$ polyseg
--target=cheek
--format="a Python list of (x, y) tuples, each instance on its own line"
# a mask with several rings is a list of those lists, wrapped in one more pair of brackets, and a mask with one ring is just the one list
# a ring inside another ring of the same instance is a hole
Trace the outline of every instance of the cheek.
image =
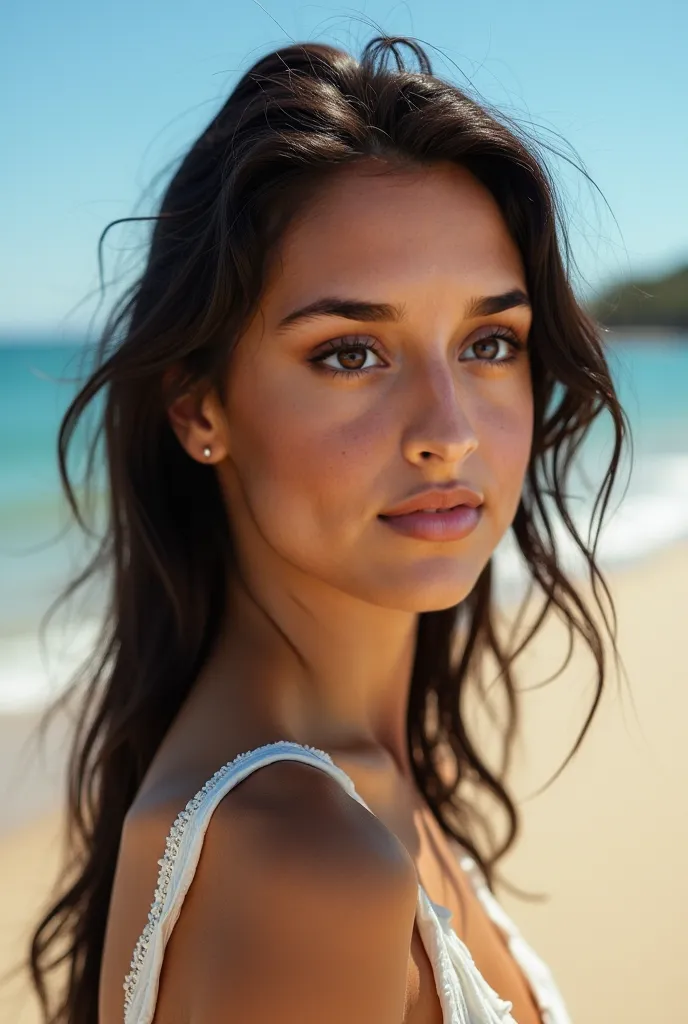
[(481, 442), (483, 459), (489, 468), (493, 491), (497, 499), (496, 509), (499, 515), (500, 525), (507, 525), (512, 519), (518, 505), (531, 451), (533, 432), (533, 405), (530, 390), (524, 389), (511, 397), (510, 401), (490, 408), (485, 414)]
[[(366, 512), (380, 458), (379, 446), (385, 435), (379, 423), (371, 422), (371, 411), (352, 416), (351, 403), (324, 402), (303, 389), (298, 395), (286, 389), (266, 388), (266, 374), (261, 389), (254, 380), (250, 388), (237, 390), (229, 421), (233, 461), (240, 481), (243, 500), (249, 505), (251, 517), (271, 544), (285, 553), (307, 548), (315, 552), (319, 538), (326, 541), (325, 548), (334, 554), (334, 547), (353, 539)], [(242, 395), (252, 395), (249, 403)]]

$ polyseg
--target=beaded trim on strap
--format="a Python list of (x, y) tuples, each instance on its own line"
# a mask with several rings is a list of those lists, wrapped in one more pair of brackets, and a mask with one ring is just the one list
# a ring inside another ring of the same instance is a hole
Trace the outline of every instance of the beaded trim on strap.
[[(201, 788), (177, 816), (166, 839), (164, 856), (158, 861), (160, 870), (152, 904), (148, 916), (148, 920), (136, 944), (130, 966), (130, 971), (123, 982), (125, 1020), (133, 1001), (137, 985), (151, 940), (163, 914), (175, 863), (181, 843), (190, 821), (197, 810), (213, 791), (217, 789), (229, 772), (244, 760), (279, 746), (292, 745), (289, 741), (276, 741), (243, 753), (219, 769)], [(302, 749), (306, 749), (334, 765), (331, 756), (320, 749), (304, 744), (296, 744)]]

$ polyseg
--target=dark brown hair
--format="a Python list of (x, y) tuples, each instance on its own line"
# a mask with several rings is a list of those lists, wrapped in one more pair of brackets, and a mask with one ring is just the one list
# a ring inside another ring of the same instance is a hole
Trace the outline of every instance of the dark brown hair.
[[(413, 40), (378, 38), (367, 45), (360, 61), (337, 49), (315, 44), (291, 45), (263, 58), (243, 76), (225, 104), (182, 159), (153, 218), (145, 269), (112, 311), (99, 342), (96, 366), (65, 414), (58, 438), (62, 481), (76, 522), (88, 527), (66, 460), (73, 436), (86, 411), (103, 402), (90, 454), (104, 441), (108, 479), (107, 527), (93, 560), (65, 592), (67, 596), (107, 565), (111, 572), (108, 612), (99, 645), (77, 680), (86, 690), (69, 769), (69, 824), (73, 854), (59, 897), (36, 929), (29, 958), (48, 1021), (95, 1024), (104, 934), (123, 821), (157, 748), (199, 673), (219, 628), (233, 553), (216, 477), (187, 455), (171, 430), (165, 410), (174, 397), (200, 382), (222, 390), (232, 349), (261, 295), (267, 263), (286, 226), (316, 185), (336, 168), (372, 157), (419, 166), (447, 160), (463, 165), (490, 190), (521, 253), (533, 309), (531, 370), (535, 412), (533, 448), (512, 531), (535, 586), (544, 594), (543, 609), (520, 647), (531, 640), (551, 609), (589, 646), (597, 666), (597, 693), (577, 748), (600, 698), (605, 674), (604, 640), (589, 608), (562, 568), (553, 523), (560, 520), (587, 563), (595, 602), (613, 638), (602, 596), (614, 607), (595, 560), (597, 534), (615, 477), (626, 430), (595, 324), (576, 301), (569, 277), (568, 245), (555, 189), (536, 143), (511, 122), (433, 74), (425, 51)], [(497, 633), (491, 562), (460, 606), (421, 614), (407, 720), (407, 740), (417, 784), (441, 826), (474, 854), (488, 876), (517, 835), (518, 813), (505, 787), (504, 771), (518, 721), (513, 666), (515, 653)], [(584, 540), (570, 516), (565, 490), (572, 463), (593, 420), (604, 410), (610, 415), (616, 443), (596, 503), (597, 531)], [(494, 657), (507, 707), (502, 771), (491, 770), (470, 736), (462, 709), (469, 681), (480, 681), (486, 654)], [(467, 791), (488, 793), (506, 813), (506, 835), (498, 842)], [(69, 969), (66, 987), (50, 998), (45, 979), (56, 962)], [(451, 751), (454, 778), (440, 777), (436, 757), (439, 747)], [(165, 389), (166, 370), (183, 368), (173, 392)]]

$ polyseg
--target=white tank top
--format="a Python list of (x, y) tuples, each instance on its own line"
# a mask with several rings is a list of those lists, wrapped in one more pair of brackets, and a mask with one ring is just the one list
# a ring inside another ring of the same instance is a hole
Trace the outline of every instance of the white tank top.
[[(164, 952), (196, 870), (206, 830), (214, 810), (228, 792), (255, 770), (279, 760), (291, 760), (309, 764), (322, 770), (339, 782), (347, 793), (370, 811), (347, 774), (325, 752), (290, 741), (278, 741), (241, 754), (216, 772), (178, 815), (169, 833), (148, 921), (134, 951), (130, 972), (125, 979), (124, 1024), (149, 1024), (153, 1021)], [(467, 948), (451, 927), (452, 911), (432, 901), (419, 882), (416, 915), (418, 929), (432, 967), (443, 1015), (443, 1024), (516, 1024), (511, 1014), (512, 1004), (500, 998), (481, 976)], [(544, 1024), (571, 1024), (560, 994), (548, 968), (529, 946), (491, 893), (475, 861), (466, 855), (459, 862), (467, 873), (487, 914), (506, 935), (511, 953), (523, 972), (532, 990)]]

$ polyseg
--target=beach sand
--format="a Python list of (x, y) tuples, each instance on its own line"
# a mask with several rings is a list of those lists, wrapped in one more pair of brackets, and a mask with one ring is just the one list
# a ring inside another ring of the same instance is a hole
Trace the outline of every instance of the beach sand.
[[(688, 544), (666, 550), (650, 560), (610, 576), (619, 619), (619, 643), (628, 680), (623, 682), (611, 670), (605, 697), (583, 747), (547, 791), (522, 803), (523, 832), (516, 848), (503, 862), (503, 872), (512, 883), (530, 892), (550, 894), (547, 903), (527, 903), (499, 889), (498, 894), (526, 937), (550, 964), (568, 1003), (574, 1024), (629, 1024), (685, 1020), (688, 1013), (682, 984), (688, 952), (685, 922), (688, 918), (688, 670), (684, 651), (688, 617)], [(563, 761), (590, 702), (593, 673), (590, 659), (580, 648), (557, 681), (524, 696), (525, 718), (512, 785), (521, 801), (544, 785)], [(56, 872), (59, 828), (58, 813), (43, 812), (37, 819), (17, 825), (0, 835), (0, 974), (16, 962), (23, 940)], [(562, 629), (552, 620), (531, 651), (519, 658), (518, 675), (523, 686), (534, 686), (556, 671), (562, 655)], [(32, 1024), (39, 1019), (20, 979), (0, 987), (0, 1024)], [(14, 731), (8, 716), (0, 720), (0, 746)], [(38, 775), (32, 783), (34, 807), (40, 806)]]
[[(609, 1024), (688, 1020), (684, 983), (688, 952), (688, 693), (688, 663), (685, 652), (688, 627), (688, 545), (682, 543), (610, 578), (618, 615), (619, 644), (626, 680), (611, 676), (604, 699), (579, 752), (548, 790), (522, 804), (523, 839), (503, 863), (508, 880), (529, 891), (550, 894), (549, 903), (526, 903), (500, 892), (500, 898), (532, 945), (546, 956), (570, 1007), (574, 1024)], [(579, 652), (555, 683), (528, 695), (519, 763), (514, 781), (519, 799), (542, 788), (563, 761), (591, 702), (592, 663)], [(561, 629), (553, 622), (534, 650), (519, 663), (519, 677), (533, 686), (555, 671), (565, 647)]]

